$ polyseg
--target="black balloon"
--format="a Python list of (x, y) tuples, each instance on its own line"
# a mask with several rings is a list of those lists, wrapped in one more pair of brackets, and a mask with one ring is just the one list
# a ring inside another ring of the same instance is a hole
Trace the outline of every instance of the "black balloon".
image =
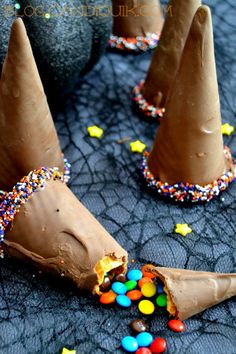
[(72, 0), (62, 1), (58, 0), (54, 1), (48, 0), (21, 0), (17, 1), (4, 1), (4, 5), (1, 5), (0, 20), (1, 29), (0, 38), (1, 45), (0, 52), (0, 59), (2, 63), (5, 56), (11, 23), (14, 17), (14, 5), (18, 8), (15, 15), (22, 17), (26, 26), (28, 35), (30, 39), (34, 54), (46, 92), (49, 97), (57, 97), (59, 92), (64, 92), (70, 90), (73, 86), (74, 82), (79, 75), (89, 70), (97, 61), (105, 50), (112, 26), (111, 5), (111, 0)]

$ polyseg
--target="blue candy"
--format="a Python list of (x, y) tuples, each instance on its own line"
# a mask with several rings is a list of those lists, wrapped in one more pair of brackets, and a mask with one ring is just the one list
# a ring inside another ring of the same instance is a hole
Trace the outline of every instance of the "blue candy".
[(157, 285), (157, 290), (158, 294), (160, 294), (164, 293), (164, 290), (162, 285), (160, 284)]
[(131, 300), (125, 295), (119, 295), (116, 297), (116, 301), (120, 306), (124, 307), (128, 307), (131, 306)]
[(153, 341), (153, 337), (150, 333), (146, 332), (141, 332), (143, 333), (138, 334), (136, 338), (137, 341), (139, 346), (142, 347), (149, 347), (150, 345)]
[(115, 282), (112, 284), (112, 288), (113, 292), (117, 294), (118, 295), (122, 295), (126, 294), (127, 290), (126, 286), (124, 286), (126, 285), (120, 282)]
[(136, 339), (134, 337), (130, 336), (127, 336), (122, 339), (121, 344), (124, 350), (126, 350), (128, 352), (135, 352), (138, 348), (138, 343)]
[(132, 269), (134, 270), (130, 270), (127, 274), (127, 278), (128, 280), (132, 280), (139, 281), (143, 276), (142, 272), (140, 270)]

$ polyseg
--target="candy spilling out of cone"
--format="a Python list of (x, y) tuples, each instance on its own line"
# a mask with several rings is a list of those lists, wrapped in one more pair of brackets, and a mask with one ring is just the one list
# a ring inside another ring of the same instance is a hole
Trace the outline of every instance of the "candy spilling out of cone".
[(165, 104), (165, 112), (162, 119), (150, 154), (145, 152), (141, 167), (141, 171), (147, 186), (162, 196), (171, 198), (178, 202), (202, 202), (209, 201), (228, 187), (229, 183), (235, 180), (236, 174), (235, 166), (228, 147), (224, 148), (221, 130), (222, 123), (221, 121), (220, 102), (216, 71), (211, 13), (209, 8), (205, 6), (200, 6), (194, 15), (183, 51), (178, 70), (170, 89)]
[(113, 9), (112, 7), (113, 19), (113, 33), (110, 37), (109, 43), (108, 43), (111, 48), (115, 48), (124, 51), (133, 51), (137, 52), (144, 51), (155, 48), (157, 46), (164, 20), (160, 3), (156, 0), (151, 0), (147, 1), (143, 0), (138, 1), (138, 5), (128, 0), (112, 0)]
[(108, 233), (78, 200), (65, 184), (68, 179), (68, 172), (64, 165), (63, 157), (55, 128), (24, 25), (21, 19), (17, 19), (13, 24), (9, 44), (8, 52), (3, 66), (0, 84), (0, 108), (1, 112), (0, 123), (1, 134), (0, 139), (0, 187), (2, 191), (0, 195), (1, 210), (0, 219), (0, 238), (1, 244), (8, 255), (31, 262), (46, 271), (65, 276), (76, 284), (79, 288), (86, 289), (94, 293), (99, 292), (99, 286), (103, 283), (104, 274), (115, 268), (122, 272), (126, 272), (127, 253)]

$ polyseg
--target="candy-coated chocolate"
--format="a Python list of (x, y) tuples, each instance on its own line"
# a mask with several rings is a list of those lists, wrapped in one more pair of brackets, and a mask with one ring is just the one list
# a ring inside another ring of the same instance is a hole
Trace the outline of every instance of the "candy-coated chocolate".
[(126, 286), (124, 286), (126, 285), (120, 282), (115, 282), (112, 284), (112, 288), (113, 292), (117, 294), (118, 295), (122, 295), (126, 294), (127, 290)]
[(126, 296), (127, 296), (131, 299), (129, 300), (135, 301), (141, 299), (142, 295), (141, 291), (139, 290), (132, 290), (128, 292), (127, 291)]
[(136, 337), (137, 342), (138, 342), (139, 347), (149, 347), (153, 341), (153, 337), (150, 333), (146, 332), (143, 332), (139, 334)]
[(126, 282), (125, 285), (127, 289), (127, 291), (130, 291), (136, 288), (137, 284), (137, 281), (133, 280), (130, 280)]
[(149, 283), (144, 284), (141, 289), (141, 291), (144, 296), (150, 298), (148, 297), (152, 297), (156, 294), (157, 288), (156, 290), (156, 285), (152, 283), (149, 282)]
[(167, 305), (167, 298), (166, 294), (163, 294), (159, 295), (156, 299), (156, 304), (160, 307), (166, 307)]
[(185, 326), (183, 322), (179, 320), (173, 319), (168, 322), (168, 326), (172, 331), (177, 332), (183, 332), (185, 330)]
[(125, 307), (126, 308), (131, 306), (131, 302), (130, 298), (129, 298), (125, 295), (119, 295), (116, 297), (116, 301), (121, 307)]
[(148, 330), (148, 326), (147, 325), (144, 321), (140, 319), (135, 319), (137, 320), (132, 321), (130, 324), (131, 329), (136, 332), (139, 333), (146, 332)]
[(164, 288), (162, 284), (158, 284), (157, 286), (157, 290), (158, 294), (160, 294), (164, 293)]
[(146, 272), (145, 270), (145, 266), (141, 268), (143, 269), (141, 270), (143, 275), (143, 277), (147, 277), (151, 279), (154, 279), (155, 277), (155, 275), (149, 272)]
[(112, 291), (108, 291), (110, 292), (104, 293), (102, 294), (100, 298), (100, 302), (105, 305), (108, 304), (114, 303), (116, 299), (117, 295)]
[(111, 281), (109, 277), (105, 277), (102, 284), (101, 284), (100, 288), (101, 292), (108, 292), (106, 291), (110, 290), (111, 286)]
[(127, 280), (125, 275), (123, 274), (119, 274), (115, 277), (115, 281), (118, 282), (125, 283), (126, 281)]
[(152, 353), (149, 348), (148, 348), (142, 347), (144, 348), (139, 348), (136, 352), (135, 354), (152, 354)]
[(121, 344), (124, 350), (126, 350), (128, 352), (135, 352), (138, 348), (138, 343), (136, 339), (134, 337), (130, 336), (127, 336), (122, 339)]
[(147, 300), (142, 300), (141, 302), (140, 300), (138, 307), (140, 312), (147, 315), (151, 315), (154, 312), (155, 308), (154, 304), (151, 301)]
[(133, 270), (128, 271), (127, 275), (127, 279), (129, 280), (133, 280), (138, 281), (143, 277), (143, 275), (141, 271), (137, 269), (133, 269)]
[(142, 278), (138, 281), (138, 285), (140, 289), (141, 289), (144, 284), (148, 283), (152, 283), (152, 279), (148, 277), (144, 277)]
[(166, 345), (166, 341), (162, 338), (156, 338), (152, 343), (150, 347), (151, 352), (154, 354), (159, 354), (163, 353), (166, 349), (167, 343)]

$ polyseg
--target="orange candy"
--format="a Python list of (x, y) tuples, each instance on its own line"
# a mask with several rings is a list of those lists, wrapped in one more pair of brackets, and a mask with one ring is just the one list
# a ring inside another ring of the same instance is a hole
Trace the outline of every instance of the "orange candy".
[(115, 302), (115, 300), (117, 296), (113, 291), (108, 291), (110, 292), (103, 293), (100, 298), (100, 302), (105, 305), (107, 305)]
[(147, 278), (154, 279), (155, 277), (155, 275), (151, 273), (145, 271), (145, 266), (141, 268), (143, 269), (141, 270), (144, 277), (149, 277)]
[(140, 289), (141, 289), (144, 284), (152, 282), (151, 283), (153, 282), (151, 278), (147, 277), (144, 277), (142, 278), (138, 281), (138, 285)]
[(139, 300), (142, 296), (142, 295), (141, 291), (137, 290), (132, 290), (128, 292), (127, 291), (126, 295), (130, 300), (134, 301)]

